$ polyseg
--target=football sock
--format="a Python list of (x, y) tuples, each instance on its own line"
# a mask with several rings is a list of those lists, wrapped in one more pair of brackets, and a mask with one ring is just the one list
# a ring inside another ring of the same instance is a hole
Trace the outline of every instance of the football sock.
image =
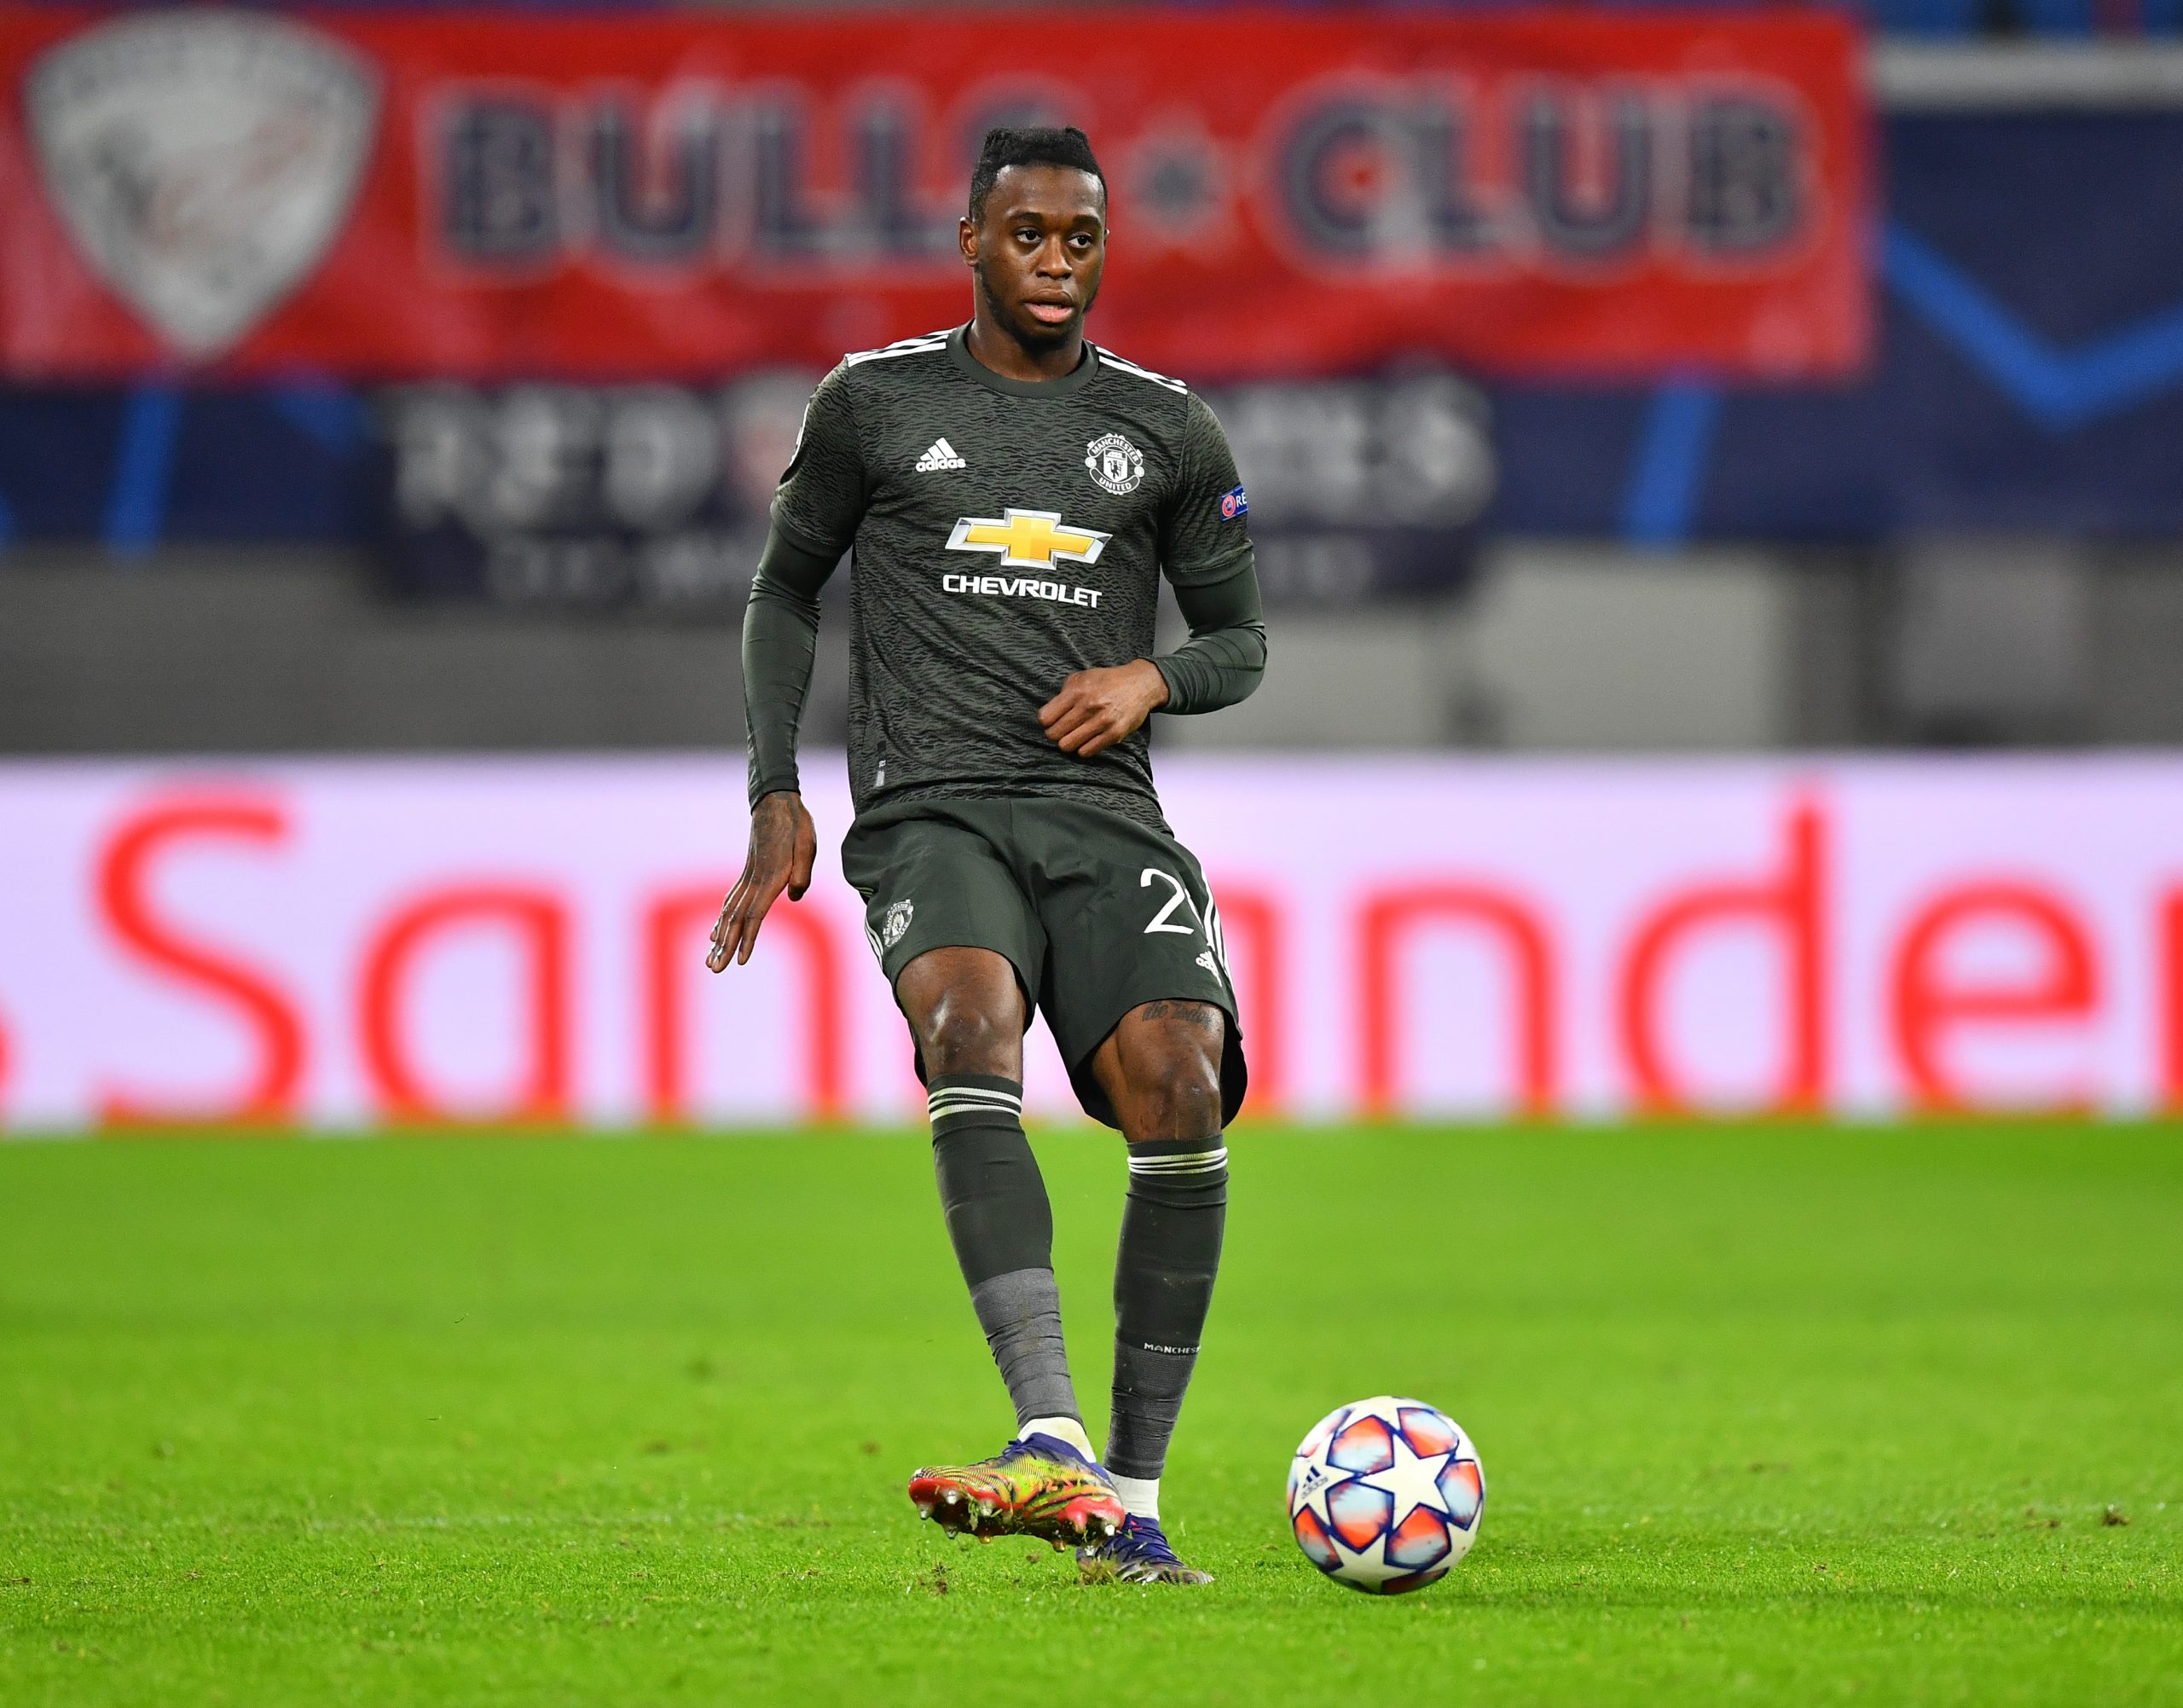
[(1105, 1463), (1115, 1476), (1152, 1485), (1156, 1502), (1156, 1485), (1196, 1357), (1219, 1264), (1227, 1195), (1226, 1150), (1218, 1134), (1211, 1138), (1147, 1142), (1129, 1146), (1129, 1179), (1115, 1275), (1116, 1338), (1111, 1419)]
[(1116, 1475), (1112, 1478), (1126, 1514), (1135, 1517), (1159, 1521), (1158, 1499), (1160, 1481), (1159, 1478), (1144, 1479)]
[(1044, 1434), (1060, 1440), (1073, 1447), (1087, 1461), (1096, 1462), (1096, 1458), (1086, 1426), (1080, 1419), (1069, 1416), (1040, 1416), (1024, 1420), (1018, 1430), (1018, 1439), (1035, 1434)]
[(1043, 1179), (1021, 1124), (1021, 1083), (992, 1075), (956, 1074), (933, 1077), (928, 1087), (936, 1175), (953, 1245), (993, 1358), (1006, 1384), (1019, 1421), (1068, 1418), (1082, 1432), (1081, 1418), (1068, 1373), (1051, 1260), (1052, 1220)]

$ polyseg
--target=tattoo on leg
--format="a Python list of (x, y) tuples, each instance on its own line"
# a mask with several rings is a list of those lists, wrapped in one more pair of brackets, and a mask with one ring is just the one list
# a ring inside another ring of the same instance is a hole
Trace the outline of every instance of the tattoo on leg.
[(1138, 1012), (1142, 1018), (1151, 1021), (1178, 1020), (1207, 1033), (1218, 1032), (1223, 1022), (1222, 1011), (1213, 1005), (1193, 1001), (1161, 999), (1143, 1005)]

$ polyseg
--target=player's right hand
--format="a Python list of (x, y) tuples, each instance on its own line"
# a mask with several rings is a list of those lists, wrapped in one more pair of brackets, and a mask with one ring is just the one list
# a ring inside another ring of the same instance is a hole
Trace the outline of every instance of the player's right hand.
[(783, 790), (762, 796), (752, 810), (748, 851), (744, 870), (727, 898), (712, 934), (706, 965), (716, 974), (731, 964), (746, 964), (768, 911), (785, 888), (791, 901), (801, 898), (811, 883), (816, 853), (815, 826), (798, 793)]

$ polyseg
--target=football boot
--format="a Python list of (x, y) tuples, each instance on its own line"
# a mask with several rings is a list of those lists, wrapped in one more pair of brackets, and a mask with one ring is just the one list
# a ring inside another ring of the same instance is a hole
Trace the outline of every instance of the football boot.
[(1125, 1518), (1118, 1531), (1103, 1542), (1079, 1548), (1077, 1556), (1080, 1576), (1085, 1583), (1180, 1584), (1200, 1584), (1213, 1582), (1213, 1574), (1189, 1566), (1176, 1555), (1155, 1519), (1131, 1515)]
[(968, 1465), (920, 1468), (909, 1481), (908, 1494), (923, 1518), (932, 1520), (950, 1534), (968, 1534), (986, 1541), (999, 1536), (1023, 1535), (1047, 1541), (1056, 1548), (1104, 1542), (1120, 1531), (1126, 1515), (1118, 1493), (1104, 1471), (1065, 1443), (1042, 1433), (1010, 1441), (998, 1456)]

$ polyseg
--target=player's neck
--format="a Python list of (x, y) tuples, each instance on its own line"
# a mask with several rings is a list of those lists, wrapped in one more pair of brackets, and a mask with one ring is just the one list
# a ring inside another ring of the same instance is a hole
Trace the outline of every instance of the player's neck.
[(966, 343), (969, 353), (984, 368), (1006, 379), (1032, 382), (1062, 379), (1074, 372), (1083, 359), (1084, 344), (1080, 321), (1061, 343), (1051, 345), (1028, 346), (1005, 331), (987, 316), (981, 304), (968, 331)]

